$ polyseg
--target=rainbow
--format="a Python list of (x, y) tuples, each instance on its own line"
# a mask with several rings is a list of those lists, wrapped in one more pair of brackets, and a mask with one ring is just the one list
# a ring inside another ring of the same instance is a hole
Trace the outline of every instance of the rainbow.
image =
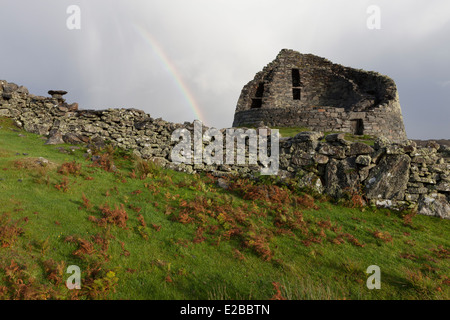
[(150, 47), (160, 60), (167, 71), (172, 77), (178, 88), (185, 98), (188, 104), (192, 110), (195, 118), (203, 122), (205, 118), (204, 117), (200, 108), (193, 95), (189, 90), (175, 66), (170, 60), (167, 56), (161, 45), (157, 41), (152, 34), (140, 26), (135, 24), (132, 24), (135, 30)]

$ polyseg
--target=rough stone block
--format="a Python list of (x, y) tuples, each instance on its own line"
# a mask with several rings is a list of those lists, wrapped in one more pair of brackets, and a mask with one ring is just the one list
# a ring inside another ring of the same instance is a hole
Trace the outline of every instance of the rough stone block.
[(356, 166), (355, 159), (353, 158), (349, 158), (344, 160), (340, 160), (330, 159), (330, 160), (326, 167), (325, 180), (325, 187), (327, 194), (337, 198), (342, 196), (344, 192), (351, 190), (358, 190), (360, 181)]
[(346, 154), (349, 156), (362, 155), (367, 155), (372, 154), (375, 150), (370, 146), (364, 143), (359, 142), (355, 142), (350, 145), (350, 149), (348, 150)]
[(410, 158), (406, 155), (391, 155), (383, 158), (377, 166), (372, 169), (366, 181), (365, 190), (367, 197), (371, 199), (388, 199), (403, 200), (409, 178), (409, 174)]
[(359, 155), (356, 159), (356, 163), (362, 166), (367, 166), (371, 164), (371, 160), (372, 160), (370, 156), (366, 155)]
[(450, 206), (449, 199), (445, 195), (437, 193), (432, 193), (434, 194), (422, 196), (419, 201), (419, 206), (418, 213), (423, 215), (434, 216), (447, 219), (450, 219)]

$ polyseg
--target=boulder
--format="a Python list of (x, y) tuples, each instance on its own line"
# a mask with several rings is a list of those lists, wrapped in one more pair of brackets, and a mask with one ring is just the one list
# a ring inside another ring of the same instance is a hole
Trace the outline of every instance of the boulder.
[[(143, 130), (151, 126), (152, 125), (152, 121), (150, 120), (147, 120), (143, 121), (139, 121), (134, 123), (134, 127), (138, 130)], [(120, 121), (120, 118), (116, 119), (119, 121)]]
[(355, 190), (359, 190), (360, 181), (355, 160), (355, 158), (349, 158), (342, 160), (330, 159), (326, 167), (325, 178), (325, 189), (328, 194), (336, 198), (340, 197), (347, 191)]
[(73, 103), (69, 105), (68, 106), (67, 108), (69, 112), (77, 111), (79, 107), (78, 104), (79, 103)]
[(375, 140), (374, 145), (375, 150), (383, 149), (392, 144), (392, 142), (388, 139), (384, 137), (379, 137)]
[(426, 145), (427, 148), (432, 148), (436, 150), (439, 150), (440, 149), (440, 145), (435, 141), (428, 141)]
[(334, 146), (326, 143), (322, 143), (318, 151), (319, 154), (325, 155), (333, 158), (340, 159), (345, 159), (346, 157), (346, 148), (341, 146)]
[(22, 94), (29, 94), (29, 92), (27, 88), (23, 86), (21, 86), (17, 89), (17, 93)]
[(362, 155), (366, 155), (374, 153), (374, 149), (370, 146), (364, 143), (360, 142), (355, 142), (350, 145), (350, 149), (347, 151), (347, 155), (350, 156)]
[(25, 131), (26, 131), (40, 135), (48, 135), (49, 133), (50, 128), (52, 124), (42, 123), (25, 123), (24, 126)]
[(306, 166), (314, 164), (313, 156), (310, 154), (301, 150), (302, 149), (294, 149), (294, 152), (292, 153), (291, 162), (292, 165), (297, 167), (300, 166)]
[(278, 170), (277, 177), (281, 179), (282, 180), (289, 180), (294, 178), (296, 173), (285, 170), (280, 170), (282, 169)]
[(415, 141), (411, 140), (407, 140), (402, 143), (403, 152), (404, 151), (406, 153), (415, 153), (417, 149), (417, 143)]
[(12, 93), (18, 90), (19, 88), (19, 86), (17, 84), (13, 83), (4, 83), (3, 86), (3, 92), (6, 93)]
[(148, 160), (151, 161), (157, 166), (160, 167), (165, 167), (170, 163), (167, 159), (160, 157), (153, 157)]
[(59, 90), (52, 90), (48, 91), (48, 94), (52, 96), (53, 99), (58, 99), (56, 100), (64, 101), (63, 96), (67, 94), (67, 91)]
[(217, 181), (217, 185), (221, 188), (226, 190), (229, 189), (229, 185), (227, 181), (228, 180), (222, 179), (224, 178), (219, 178)]
[(63, 136), (63, 138), (64, 142), (68, 144), (82, 144), (87, 142), (85, 138), (78, 134), (74, 133), (68, 133)]
[(450, 192), (450, 182), (442, 181), (436, 186), (436, 190), (440, 191), (441, 192)]
[(351, 142), (345, 140), (345, 134), (343, 133), (333, 133), (335, 134), (330, 134), (325, 137), (325, 140), (333, 144), (338, 144), (346, 146), (351, 144)]
[(151, 158), (155, 154), (154, 150), (151, 146), (147, 146), (139, 150), (140, 153), (142, 158), (147, 159)]
[(445, 157), (450, 158), (450, 147), (445, 145), (442, 145), (438, 151), (439, 152), (441, 156)]
[(365, 184), (365, 190), (366, 196), (370, 199), (403, 200), (409, 177), (409, 172), (411, 159), (406, 155), (387, 155), (381, 159), (378, 165), (371, 170)]
[(444, 194), (434, 193), (435, 194), (421, 196), (419, 202), (418, 213), (429, 216), (434, 216), (447, 219), (450, 219), (450, 203), (448, 198)]
[[(371, 169), (375, 167), (375, 164), (370, 164), (367, 166), (361, 166), (360, 164), (359, 172), (360, 180), (361, 182), (365, 180), (366, 180), (369, 175)], [(358, 163), (358, 157), (356, 160), (356, 163)], [(361, 157), (365, 157), (367, 156), (363, 156)]]
[(383, 149), (379, 149), (376, 151), (371, 155), (373, 164), (374, 163), (378, 163), (381, 158), (385, 155), (386, 151), (386, 150), (384, 147)]
[(327, 164), (329, 160), (330, 159), (326, 156), (321, 154), (315, 153), (317, 154), (314, 154), (313, 158), (314, 162), (318, 163), (319, 164)]
[(314, 190), (319, 193), (322, 193), (324, 189), (322, 183), (322, 182), (318, 176), (311, 172), (307, 172), (302, 176), (298, 179), (298, 187), (301, 188), (308, 188)]
[(102, 149), (106, 147), (106, 144), (103, 138), (99, 136), (97, 136), (93, 138), (89, 141), (88, 148)]
[(57, 130), (52, 130), (50, 133), (50, 134), (49, 138), (45, 144), (48, 145), (54, 145), (63, 144), (65, 143), (62, 136), (61, 132), (60, 132)]
[(319, 140), (323, 138), (323, 133), (319, 132), (301, 132), (298, 134), (292, 139), (290, 141), (292, 145), (292, 149), (295, 150), (295, 149), (299, 149), (305, 152), (310, 153), (315, 151), (319, 144)]
[(342, 140), (345, 140), (345, 134), (343, 133), (333, 133), (335, 134), (330, 134), (326, 136), (325, 140), (328, 142), (338, 142)]
[(356, 163), (362, 166), (367, 166), (371, 164), (372, 158), (368, 155), (359, 155), (356, 159)]
[(325, 135), (321, 132), (311, 131), (304, 131), (306, 132), (301, 132), (297, 134), (294, 138), (294, 140), (303, 141), (314, 141), (321, 140), (324, 136)]
[(3, 117), (10, 117), (11, 115), (11, 113), (9, 109), (0, 109), (0, 116)]
[(84, 131), (88, 133), (96, 133), (100, 131), (100, 128), (94, 124), (90, 123), (86, 123), (84, 126)]
[(390, 155), (394, 155), (405, 154), (405, 150), (403, 146), (394, 144), (386, 147), (386, 154)]

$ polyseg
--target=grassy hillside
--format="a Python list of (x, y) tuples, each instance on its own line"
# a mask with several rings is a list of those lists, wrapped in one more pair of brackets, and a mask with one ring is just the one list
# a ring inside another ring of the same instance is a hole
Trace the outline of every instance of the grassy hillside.
[[(450, 222), (406, 212), (360, 208), (360, 195), (351, 195), (336, 205), (321, 195), (312, 196), (292, 186), (266, 178), (258, 183), (245, 180), (227, 181), (228, 189), (219, 187), (216, 179), (206, 175), (189, 175), (159, 168), (152, 164), (132, 157), (129, 153), (108, 147), (103, 150), (93, 150), (65, 145), (47, 146), (41, 137), (14, 128), (9, 119), (0, 119), (0, 298), (9, 299), (449, 299), (449, 272)], [(66, 271), (69, 265), (78, 265), (82, 273), (81, 290), (67, 290), (65, 283), (70, 275)], [(371, 264), (381, 267), (381, 290), (368, 290), (366, 270)]]

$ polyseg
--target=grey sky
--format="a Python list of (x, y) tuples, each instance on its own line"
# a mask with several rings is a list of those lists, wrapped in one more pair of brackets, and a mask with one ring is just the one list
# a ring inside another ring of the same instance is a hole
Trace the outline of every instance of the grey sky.
[[(0, 0), (1, 43), (0, 48), (0, 79), (26, 86), (31, 93), (47, 96), (48, 89), (63, 89), (69, 91), (66, 100), (79, 103), (81, 108), (99, 109), (125, 107), (142, 109), (153, 116), (176, 122), (191, 121), (198, 117), (191, 105), (196, 105), (206, 125), (222, 128), (231, 126), (235, 107), (242, 87), (284, 48), (315, 54), (347, 66), (380, 72), (394, 79), (398, 88), (408, 137), (416, 139), (450, 138), (450, 1), (440, 0), (415, 1), (411, 0), (382, 1), (346, 0), (93, 0), (86, 1), (45, 0)], [(66, 10), (69, 5), (78, 5), (81, 10), (81, 30), (69, 30), (66, 26), (67, 15)], [(365, 23), (369, 16), (366, 11), (369, 5), (378, 5), (381, 9), (381, 30), (369, 30)]]

